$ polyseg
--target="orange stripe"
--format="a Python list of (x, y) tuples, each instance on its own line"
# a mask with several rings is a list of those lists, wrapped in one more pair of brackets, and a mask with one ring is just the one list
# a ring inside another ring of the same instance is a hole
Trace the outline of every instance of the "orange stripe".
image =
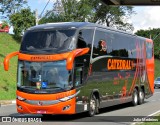
[(3, 64), (4, 62), (4, 68), (7, 72), (9, 69), (9, 62), (11, 58), (19, 54), (19, 51), (15, 51), (17, 52), (13, 52), (7, 55), (5, 58)]
[[(146, 69), (147, 73), (147, 74), (149, 86), (151, 93), (154, 93), (154, 56), (150, 59), (146, 59), (146, 63), (147, 67), (146, 65), (147, 69), (147, 71)], [(145, 41), (153, 44), (153, 41), (150, 39), (148, 39)], [(154, 54), (154, 51), (153, 52)]]
[(47, 61), (45, 62), (52, 61), (63, 60), (67, 58), (69, 54), (69, 52), (61, 54), (46, 55), (31, 55), (27, 54), (19, 53), (18, 58), (19, 60), (32, 61), (36, 62), (40, 62)]
[(82, 49), (77, 49), (72, 51), (67, 58), (67, 68), (66, 66), (67, 70), (71, 70), (73, 68), (74, 58), (78, 56), (80, 56), (88, 52), (89, 50), (89, 48), (86, 48)]

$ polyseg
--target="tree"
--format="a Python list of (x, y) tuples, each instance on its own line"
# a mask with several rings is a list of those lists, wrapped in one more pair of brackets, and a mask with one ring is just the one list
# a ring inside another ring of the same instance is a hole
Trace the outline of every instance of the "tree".
[(154, 52), (155, 58), (160, 58), (160, 28), (155, 29), (154, 27), (153, 29), (145, 30), (138, 30), (135, 34), (140, 36), (150, 38), (151, 37), (153, 39), (154, 43)]
[(99, 0), (90, 0), (91, 5), (92, 3), (93, 9), (95, 13), (94, 17), (93, 22), (102, 24), (106, 24), (106, 26), (111, 27), (112, 27), (123, 30), (132, 30), (134, 29), (132, 25), (133, 24), (128, 23), (127, 20), (132, 16), (130, 15), (134, 14), (133, 7), (131, 6), (110, 6), (106, 5), (102, 2)]
[(2, 21), (1, 26), (0, 24), (0, 29), (4, 29), (5, 27), (9, 27), (9, 23), (8, 25), (7, 21)]
[(77, 21), (82, 22), (87, 21), (85, 20), (91, 21), (93, 15), (91, 14), (93, 14), (92, 11), (92, 6), (90, 6), (89, 0), (62, 0), (62, 4), (64, 9), (64, 16), (67, 22), (68, 21)]
[[(44, 22), (47, 21), (51, 22), (49, 21), (53, 20), (52, 22), (56, 21), (55, 20), (60, 22), (63, 21), (77, 21), (82, 22), (86, 21), (103, 24), (106, 24), (106, 26), (112, 27), (123, 30), (128, 30), (132, 31), (133, 29), (133, 25), (127, 22), (128, 20), (134, 12), (133, 9), (133, 7), (129, 6), (110, 6), (106, 5), (102, 2), (99, 0), (57, 0), (58, 5), (62, 4), (62, 5), (58, 7), (54, 6), (57, 4), (54, 4), (53, 6), (53, 10), (49, 11), (53, 14), (48, 15), (50, 16), (45, 16), (43, 19)], [(60, 8), (58, 9), (54, 9), (55, 8)], [(56, 12), (60, 12), (61, 13), (56, 13)], [(44, 20), (45, 18), (45, 21)]]
[(65, 22), (66, 21), (65, 17), (61, 14), (58, 15), (53, 12), (49, 12), (49, 14), (47, 11), (47, 15), (46, 13), (45, 17), (41, 18), (39, 22), (39, 24), (49, 23), (56, 22)]
[(91, 21), (92, 13), (92, 6), (91, 8), (90, 4), (88, 0), (57, 0), (54, 4), (52, 10), (46, 12), (45, 16), (40, 20), (40, 23), (53, 22), (70, 22), (74, 21), (83, 22), (86, 20)]
[(2, 12), (2, 14), (6, 13), (8, 15), (14, 14), (15, 13), (19, 11), (20, 11), (20, 10), (24, 5), (25, 4), (28, 2), (25, 0), (0, 0), (0, 5), (1, 7), (0, 12)]
[(29, 8), (27, 9), (22, 9), (21, 11), (11, 15), (10, 18), (12, 24), (14, 28), (14, 32), (16, 37), (18, 37), (22, 35), (22, 31), (23, 32), (28, 28), (35, 25), (35, 19), (34, 12), (33, 14)]

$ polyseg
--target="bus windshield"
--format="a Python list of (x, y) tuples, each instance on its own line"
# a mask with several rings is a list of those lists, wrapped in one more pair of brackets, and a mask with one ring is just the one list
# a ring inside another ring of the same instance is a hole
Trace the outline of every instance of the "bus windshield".
[(22, 91), (35, 93), (38, 89), (38, 92), (53, 93), (58, 91), (62, 91), (71, 89), (73, 86), (72, 87), (71, 77), (71, 73), (66, 68), (66, 62), (64, 59), (63, 61), (51, 62), (35, 62), (19, 61), (18, 72), (18, 88), (22, 90)]
[(50, 53), (48, 54), (55, 53), (59, 53), (70, 50), (74, 49), (75, 47), (73, 40), (73, 37), (75, 33), (75, 29), (70, 29), (66, 30), (48, 30), (34, 31), (30, 31), (26, 32), (23, 38), (21, 46), (20, 51), (24, 53)]

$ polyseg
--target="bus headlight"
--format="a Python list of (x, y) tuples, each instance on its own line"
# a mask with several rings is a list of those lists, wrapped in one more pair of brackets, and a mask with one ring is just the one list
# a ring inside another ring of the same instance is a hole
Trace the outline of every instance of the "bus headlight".
[(27, 100), (19, 96), (17, 96), (17, 99), (21, 101)]
[(66, 101), (70, 99), (69, 97), (65, 97), (58, 100), (61, 101), (63, 102)]

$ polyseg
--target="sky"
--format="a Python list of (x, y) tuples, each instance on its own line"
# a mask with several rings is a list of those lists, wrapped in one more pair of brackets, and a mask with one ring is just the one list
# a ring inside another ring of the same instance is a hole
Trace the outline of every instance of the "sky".
[[(160, 28), (160, 13), (159, 15), (160, 9), (160, 5), (158, 6), (134, 6), (134, 7), (133, 11), (134, 10), (136, 14), (132, 15), (131, 19), (128, 21), (133, 24), (134, 28), (134, 31), (132, 32), (136, 32), (138, 30), (143, 29), (145, 30), (151, 28), (151, 29), (154, 28)], [(40, 15), (48, 1), (49, 0), (27, 0), (28, 2), (28, 7), (29, 5), (32, 11), (33, 11), (37, 9), (38, 10), (38, 14)], [(53, 5), (53, 3), (57, 0), (50, 0), (50, 1), (45, 10), (45, 11), (47, 10), (51, 10)], [(43, 15), (45, 13), (44, 11)]]
[(136, 31), (142, 29), (156, 28), (160, 28), (160, 13), (159, 15), (160, 9), (160, 5), (158, 6), (140, 6), (134, 7), (134, 11), (137, 13), (134, 15), (133, 15), (130, 21), (133, 25), (135, 29), (134, 31)]
[[(37, 8), (39, 16), (42, 12), (44, 8), (45, 8), (44, 14), (43, 12), (44, 15), (46, 10), (50, 10), (54, 8), (52, 8), (54, 3), (56, 0), (50, 0), (51, 1), (48, 0), (27, 0), (28, 2), (28, 6), (30, 6), (31, 10), (36, 10)], [(49, 1), (49, 2), (46, 8), (45, 7), (47, 3), (48, 1)]]

